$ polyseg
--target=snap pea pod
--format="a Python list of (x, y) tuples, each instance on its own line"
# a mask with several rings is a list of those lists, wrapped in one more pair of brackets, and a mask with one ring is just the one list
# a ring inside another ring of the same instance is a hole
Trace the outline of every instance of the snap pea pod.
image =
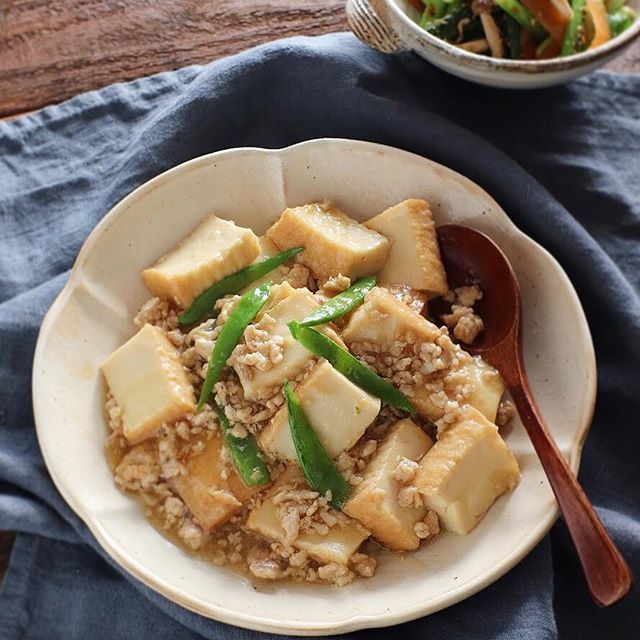
[(307, 327), (302, 327), (295, 321), (290, 321), (288, 326), (293, 337), (308, 350), (318, 356), (326, 359), (335, 369), (362, 389), (379, 398), (384, 402), (393, 407), (398, 408), (412, 414), (416, 413), (415, 409), (405, 395), (332, 340), (314, 329)]
[(496, 4), (513, 19), (533, 35), (539, 38), (545, 38), (547, 31), (535, 19), (526, 7), (518, 0), (494, 0)]
[(298, 324), (302, 327), (308, 327), (326, 323), (342, 316), (349, 312), (362, 303), (366, 295), (376, 284), (376, 276), (370, 276), (359, 280), (347, 289), (332, 298), (320, 306), (313, 312)]
[(567, 26), (561, 51), (561, 56), (567, 56), (576, 53), (579, 49), (578, 45), (583, 36), (584, 28), (583, 24), (584, 20), (585, 0), (572, 0), (571, 6), (572, 10), (572, 16)]
[(250, 284), (286, 262), (304, 250), (303, 246), (286, 250), (273, 256), (257, 262), (224, 278), (199, 294), (188, 308), (179, 315), (178, 320), (181, 325), (189, 325), (200, 321), (212, 313), (216, 301), (225, 295), (239, 292)]
[(222, 327), (210, 358), (205, 378), (198, 403), (195, 412), (201, 411), (233, 350), (237, 344), (246, 328), (260, 311), (268, 299), (271, 283), (267, 282), (249, 291), (242, 296)]
[(332, 491), (330, 503), (339, 510), (350, 495), (350, 487), (339, 473), (309, 422), (299, 401), (288, 381), (285, 381), (284, 387), (288, 416), (289, 426), (299, 462), (305, 476), (310, 485), (319, 493), (324, 496), (328, 491)]
[(613, 13), (609, 14), (608, 19), (611, 35), (612, 38), (618, 36), (631, 26), (635, 20), (636, 14), (632, 8), (625, 6)]
[(269, 471), (256, 442), (255, 438), (250, 432), (244, 438), (233, 435), (231, 426), (222, 408), (216, 404), (215, 408), (223, 436), (231, 454), (236, 469), (246, 485), (250, 487), (266, 484), (270, 479)]

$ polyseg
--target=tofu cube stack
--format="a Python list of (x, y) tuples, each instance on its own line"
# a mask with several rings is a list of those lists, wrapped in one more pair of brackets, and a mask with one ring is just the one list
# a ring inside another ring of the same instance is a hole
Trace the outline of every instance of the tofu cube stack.
[(171, 423), (189, 412), (195, 411), (195, 398), (178, 353), (161, 329), (147, 324), (134, 336), (110, 355), (102, 364), (102, 370), (112, 394), (122, 411), (123, 433), (129, 442), (134, 443), (154, 435), (162, 423)]
[(442, 523), (449, 531), (464, 535), (473, 529), (498, 497), (516, 486), (520, 477), (518, 463), (500, 435), (497, 427), (474, 408), (468, 407), (461, 418), (444, 432), (421, 460), (416, 485), (422, 496), (425, 505), (437, 513)]
[[(381, 403), (379, 399), (362, 390), (337, 371), (325, 360), (316, 364), (310, 374), (296, 387), (295, 392), (309, 421), (331, 458), (337, 457), (340, 453), (353, 447), (380, 411)], [(286, 407), (282, 407), (259, 436), (258, 441), (262, 449), (279, 459), (286, 462), (297, 463), (297, 456), (288, 421), (288, 413)]]
[(402, 457), (417, 462), (429, 451), (433, 444), (432, 440), (409, 418), (398, 421), (390, 427), (372, 459), (364, 470), (364, 478), (344, 506), (343, 511), (369, 528), (375, 538), (394, 551), (404, 551), (416, 549), (421, 541), (414, 532), (414, 525), (425, 517), (427, 509), (423, 506), (417, 508), (400, 506), (396, 497), (402, 485), (394, 477), (394, 471)]
[[(237, 474), (234, 466), (230, 461), (225, 466), (222, 459), (224, 446), (223, 438), (219, 432), (214, 432), (206, 442), (202, 451), (190, 457), (186, 463), (187, 473), (171, 478), (171, 485), (182, 499), (204, 531), (210, 532), (228, 521), (239, 508), (261, 488), (259, 487), (248, 488)], [(221, 473), (225, 467), (229, 470), (226, 474)]]
[[(283, 358), (279, 363), (264, 371), (252, 369), (248, 371), (240, 365), (234, 364), (234, 368), (240, 380), (245, 396), (248, 400), (258, 400), (271, 397), (287, 378), (295, 378), (312, 359), (313, 355), (292, 337), (287, 323), (293, 320), (302, 320), (320, 305), (311, 292), (305, 288), (296, 289), (287, 283), (272, 287), (272, 301), (255, 326), (266, 331), (271, 336), (278, 336), (282, 339)], [(333, 329), (328, 324), (318, 328), (321, 332), (340, 344), (344, 344)]]
[[(354, 311), (347, 325), (341, 335), (348, 346), (357, 343), (367, 343), (374, 344), (390, 354), (395, 342), (402, 338), (411, 337), (417, 344), (434, 343), (443, 336), (438, 327), (406, 306), (398, 304), (396, 298), (384, 288), (380, 287), (372, 290), (367, 296), (364, 303)], [(469, 402), (483, 412), (489, 420), (494, 420), (504, 389), (503, 383), (495, 370), (487, 364), (467, 358), (461, 366), (472, 372), (471, 379), (472, 394)], [(443, 410), (441, 405), (434, 402), (424, 385), (413, 384), (413, 394), (410, 399), (420, 415), (432, 422), (442, 418)]]
[(426, 201), (417, 199), (408, 199), (386, 210), (365, 222), (366, 226), (378, 232), (391, 240), (391, 247), (387, 261), (379, 274), (379, 282), (406, 285), (416, 290), (428, 292), (430, 297), (447, 294), (448, 289), (447, 278), (441, 258), (435, 226), (429, 205)]
[(353, 279), (377, 273), (384, 265), (389, 254), (390, 242), (385, 236), (357, 222), (332, 205), (325, 203), (316, 203), (287, 209), (267, 231), (266, 235), (281, 250), (299, 246), (305, 247), (305, 251), (299, 255), (299, 260), (310, 269), (314, 276), (322, 281), (336, 275), (341, 274)]
[(209, 215), (174, 249), (159, 259), (156, 264), (142, 272), (143, 281), (151, 293), (157, 297), (171, 300), (181, 307), (186, 307), (203, 291), (214, 283), (252, 263), (260, 253), (260, 247), (257, 236), (249, 229), (236, 226), (233, 222), (221, 219), (214, 215)]
[[(324, 535), (307, 531), (300, 534), (292, 544), (298, 549), (305, 551), (311, 557), (319, 562), (324, 563), (336, 562), (345, 565), (367, 537), (371, 533), (355, 520), (349, 519), (344, 526), (334, 526)], [(286, 473), (282, 477), (266, 495), (260, 506), (251, 510), (245, 525), (248, 530), (253, 531), (274, 542), (282, 542), (285, 534), (278, 518), (274, 497), (281, 491), (288, 488), (308, 488), (301, 477), (296, 474)]]

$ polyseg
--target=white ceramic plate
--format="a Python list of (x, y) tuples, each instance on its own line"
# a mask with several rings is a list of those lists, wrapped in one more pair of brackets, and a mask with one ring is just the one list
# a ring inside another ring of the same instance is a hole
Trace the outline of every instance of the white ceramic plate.
[(203, 615), (243, 627), (281, 633), (316, 635), (389, 625), (420, 617), (458, 602), (492, 583), (522, 559), (546, 533), (557, 516), (557, 507), (541, 467), (519, 421), (506, 437), (520, 464), (523, 478), (517, 490), (500, 499), (473, 533), (465, 538), (446, 533), (414, 554), (381, 556), (377, 575), (342, 589), (278, 583), (254, 590), (243, 576), (195, 559), (166, 540), (147, 523), (137, 504), (116, 489), (103, 454), (105, 425), (102, 413), (103, 390), (98, 368), (103, 358), (135, 332), (131, 319), (148, 296), (138, 273), (170, 248), (210, 211), (262, 232), (286, 207), (328, 197), (357, 219), (366, 218), (409, 196), (430, 200), (438, 223), (453, 221), (480, 229), (496, 240), (510, 258), (521, 283), (524, 308), (525, 357), (535, 395), (559, 445), (577, 471), (582, 443), (592, 415), (596, 382), (594, 352), (585, 318), (574, 289), (556, 261), (543, 249), (520, 232), (492, 198), (469, 180), (442, 166), (410, 153), (371, 143), (343, 140), (314, 140), (281, 150), (233, 149), (192, 160), (153, 179), (125, 198), (99, 223), (82, 248), (69, 281), (44, 319), (35, 354), (33, 374), (33, 397), (38, 436), (47, 466), (58, 489), (111, 557), (134, 576), (169, 599)]

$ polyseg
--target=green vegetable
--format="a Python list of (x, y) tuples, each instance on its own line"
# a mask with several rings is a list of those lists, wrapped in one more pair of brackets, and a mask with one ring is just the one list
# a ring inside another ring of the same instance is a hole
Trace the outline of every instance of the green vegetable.
[(233, 350), (247, 327), (260, 311), (268, 299), (271, 282), (261, 285), (249, 291), (242, 296), (222, 327), (210, 358), (205, 379), (197, 406), (196, 412), (201, 411)]
[(623, 7), (626, 0), (605, 0), (606, 9), (608, 13), (614, 13)]
[(506, 38), (509, 49), (511, 59), (522, 59), (522, 41), (521, 39), (522, 29), (521, 25), (509, 16), (506, 16)]
[(326, 323), (342, 316), (361, 304), (367, 293), (376, 285), (376, 276), (371, 276), (359, 280), (347, 289), (332, 298), (320, 306), (312, 313), (298, 324), (302, 327), (308, 327)]
[(443, 17), (446, 13), (448, 9), (448, 6), (445, 0), (423, 0), (423, 4), (426, 6), (422, 16), (422, 19), (426, 24), (432, 21)]
[(249, 433), (244, 438), (233, 435), (231, 426), (222, 408), (215, 404), (215, 408), (222, 432), (236, 468), (244, 482), (249, 487), (266, 484), (270, 479), (269, 471), (253, 435)]
[(519, 23), (524, 28), (537, 38), (544, 38), (546, 35), (546, 30), (535, 19), (525, 6), (518, 0), (495, 0), (495, 3), (513, 19)]
[(383, 402), (412, 414), (416, 412), (406, 396), (388, 382), (379, 376), (334, 341), (312, 328), (302, 327), (297, 322), (293, 321), (288, 323), (292, 336), (307, 349), (316, 355), (326, 359), (339, 372), (365, 391), (380, 398)]
[(469, 5), (465, 5), (454, 10), (442, 18), (425, 22), (421, 21), (421, 26), (427, 31), (435, 36), (450, 42), (456, 42), (460, 39), (460, 34), (458, 30), (458, 25), (461, 20), (465, 18), (471, 19), (473, 16)]
[(584, 32), (584, 20), (585, 0), (572, 0), (571, 9), (572, 7), (572, 16), (567, 27), (561, 51), (562, 56), (572, 55), (580, 50)]
[(349, 496), (350, 487), (337, 470), (308, 420), (300, 403), (287, 380), (284, 387), (290, 430), (300, 465), (306, 478), (311, 486), (321, 495), (325, 495), (327, 491), (331, 491), (331, 504), (336, 508), (340, 509)]
[(625, 6), (608, 16), (608, 20), (612, 38), (621, 34), (632, 25), (636, 17), (635, 11), (631, 8)]
[(239, 292), (253, 282), (286, 262), (305, 249), (301, 247), (297, 247), (282, 252), (276, 255), (257, 262), (226, 277), (199, 294), (188, 308), (180, 314), (178, 320), (181, 325), (189, 325), (198, 322), (211, 314), (216, 301), (225, 295)]

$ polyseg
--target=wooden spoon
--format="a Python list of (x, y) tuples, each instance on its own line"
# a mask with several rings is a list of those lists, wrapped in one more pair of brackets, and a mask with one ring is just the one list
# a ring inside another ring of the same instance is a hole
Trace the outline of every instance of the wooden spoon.
[(466, 350), (479, 355), (499, 371), (512, 397), (524, 426), (538, 455), (558, 502), (579, 557), (592, 598), (599, 606), (608, 606), (623, 598), (631, 588), (633, 577), (625, 561), (609, 536), (573, 473), (558, 448), (533, 398), (525, 370), (522, 352), (520, 290), (515, 274), (507, 258), (494, 242), (485, 235), (470, 228), (452, 224), (438, 227), (438, 237), (444, 263), (451, 288), (478, 283), (485, 295), (476, 307), (485, 324), (484, 330)]

